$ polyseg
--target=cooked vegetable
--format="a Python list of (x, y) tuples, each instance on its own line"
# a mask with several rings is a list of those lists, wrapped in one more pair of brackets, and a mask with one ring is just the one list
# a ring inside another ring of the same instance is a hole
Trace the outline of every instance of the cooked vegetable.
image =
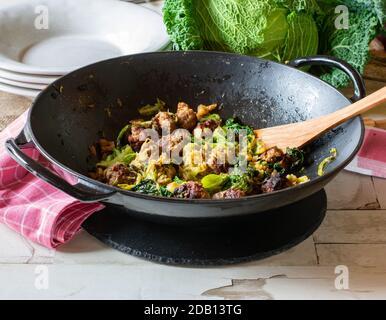
[(206, 105), (200, 104), (197, 108), (197, 117), (199, 120), (207, 115), (215, 109), (217, 108), (217, 104)]
[(240, 130), (244, 130), (247, 135), (253, 135), (253, 130), (252, 128), (248, 126), (242, 125), (233, 118), (229, 118), (226, 122), (224, 126), (227, 130), (233, 130), (236, 135), (240, 134)]
[(303, 168), (305, 160), (305, 156), (304, 151), (300, 150), (297, 148), (287, 148), (286, 153), (288, 155), (289, 159), (288, 158), (289, 166), (286, 171), (289, 172), (295, 172), (299, 171)]
[(210, 114), (204, 117), (200, 118), (200, 120), (199, 120), (201, 123), (209, 120), (212, 120), (220, 122), (222, 121), (221, 117), (217, 114)]
[(165, 197), (171, 197), (173, 196), (173, 192), (171, 192), (166, 188), (168, 187), (162, 186), (160, 187), (159, 188), (159, 195)]
[(98, 167), (102, 167), (106, 168), (111, 166), (116, 163), (122, 163), (126, 165), (130, 164), (130, 163), (136, 156), (136, 154), (129, 145), (127, 145), (121, 149), (117, 148), (114, 148), (111, 154), (107, 156), (105, 160), (100, 161), (96, 166)]
[(214, 174), (211, 174), (207, 175), (201, 179), (201, 183), (206, 190), (211, 193), (217, 192), (217, 191), (221, 190), (224, 184), (228, 181), (229, 177), (227, 174), (218, 174), (220, 175)]
[(295, 185), (304, 183), (309, 181), (309, 178), (306, 176), (297, 177), (297, 176), (293, 174), (290, 174), (286, 176), (286, 178), (291, 185)]
[(227, 134), (225, 130), (223, 128), (219, 127), (213, 131), (213, 142), (216, 143), (225, 143), (227, 140)]
[[(118, 147), (121, 146), (125, 144), (127, 144), (127, 134), (130, 128), (130, 127), (129, 123), (128, 125), (124, 126), (119, 133), (116, 142), (116, 144)], [(125, 138), (126, 136), (126, 139), (123, 138)], [(126, 141), (124, 141), (125, 139)]]
[(157, 102), (153, 105), (148, 104), (138, 109), (139, 112), (141, 116), (147, 117), (152, 116), (156, 114), (160, 111), (162, 111), (165, 109), (166, 103), (163, 101), (157, 98)]
[(181, 184), (185, 182), (185, 181), (181, 179), (176, 175), (173, 180), (173, 182), (178, 183), (176, 184)]
[[(240, 0), (236, 1), (222, 0), (166, 0), (163, 11), (165, 25), (176, 50), (204, 50), (227, 51), (256, 56), (281, 62), (285, 62), (300, 56), (319, 54), (329, 54), (345, 60), (362, 73), (369, 57), (369, 42), (381, 31), (386, 20), (386, 0)], [(346, 86), (349, 79), (341, 70), (324, 70), (322, 78), (337, 87)], [(334, 13), (337, 5), (345, 5), (349, 10), (349, 28), (336, 28), (335, 23), (340, 13)]]
[(245, 172), (241, 170), (237, 167), (233, 170), (232, 174), (229, 175), (229, 179), (225, 186), (226, 189), (230, 188), (243, 191), (246, 193), (248, 193), (252, 192), (253, 188), (253, 182), (254, 184), (253, 178), (255, 174), (254, 170), (251, 167), (247, 168), (246, 172)]
[(322, 160), (318, 166), (318, 170), (317, 172), (319, 176), (320, 176), (324, 175), (325, 171), (325, 169), (329, 163), (330, 163), (335, 160), (336, 160), (337, 154), (337, 149), (335, 148), (331, 148), (330, 151), (330, 156)]
[(133, 191), (150, 195), (170, 197), (172, 193), (168, 191), (166, 187), (159, 187), (155, 181), (154, 180), (146, 179), (131, 188), (130, 190)]
[[(197, 112), (184, 102), (179, 102), (176, 113), (165, 111), (158, 111), (148, 122), (142, 119), (130, 120), (126, 126), (119, 131), (116, 144), (106, 139), (99, 139), (99, 149), (94, 148), (94, 156), (101, 155), (102, 160), (96, 165), (95, 171), (89, 174), (93, 178), (122, 189), (157, 196), (191, 199), (234, 199), (249, 195), (273, 191), (303, 183), (308, 181), (308, 177), (296, 175), (303, 169), (305, 159), (303, 151), (296, 149), (287, 149), (286, 153), (275, 147), (267, 148), (263, 141), (257, 139), (252, 128), (241, 123), (233, 118), (227, 119), (222, 127), (223, 120), (218, 113), (209, 113), (215, 109), (215, 104), (207, 106), (201, 105), (201, 119), (197, 118)], [(185, 142), (177, 150), (180, 159), (176, 162), (167, 155), (167, 151), (177, 147), (181, 141)], [(143, 141), (140, 136), (143, 130), (152, 128), (153, 132)], [(174, 129), (183, 129), (183, 136), (175, 135)], [(209, 136), (202, 138), (201, 133), (208, 129)], [(248, 136), (244, 137), (240, 134), (244, 130)], [(165, 132), (164, 127), (170, 127), (171, 131)], [(240, 139), (246, 138), (246, 143)], [(231, 135), (235, 134), (236, 140)]]

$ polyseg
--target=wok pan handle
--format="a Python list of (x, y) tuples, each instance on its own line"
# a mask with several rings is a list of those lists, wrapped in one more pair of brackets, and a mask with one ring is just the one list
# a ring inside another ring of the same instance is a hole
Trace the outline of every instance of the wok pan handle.
[(301, 57), (293, 60), (288, 63), (288, 65), (297, 68), (305, 66), (316, 65), (320, 65), (338, 68), (339, 69), (347, 74), (350, 78), (353, 83), (354, 87), (354, 96), (350, 100), (353, 102), (357, 101), (365, 97), (366, 93), (364, 81), (362, 77), (358, 71), (348, 63), (345, 61), (336, 57), (320, 55), (315, 55), (317, 56)]
[(12, 138), (7, 140), (5, 144), (7, 150), (13, 159), (20, 165), (34, 175), (40, 178), (56, 188), (77, 199), (83, 202), (95, 202), (110, 199), (116, 192), (104, 188), (100, 186), (92, 186), (92, 188), (87, 186), (87, 182), (80, 182), (81, 180), (76, 184), (72, 185), (25, 154), (21, 149), (32, 147), (33, 143), (27, 140), (23, 131), (16, 139)]

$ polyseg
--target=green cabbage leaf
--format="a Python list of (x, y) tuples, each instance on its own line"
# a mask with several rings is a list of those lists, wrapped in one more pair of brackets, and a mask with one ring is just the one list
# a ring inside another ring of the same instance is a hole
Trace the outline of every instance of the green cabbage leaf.
[(318, 42), (318, 33), (315, 21), (313, 17), (319, 10), (315, 0), (310, 0), (182, 0), (166, 0), (164, 8), (164, 22), (176, 50), (203, 50), (228, 51), (261, 57), (283, 62), (301, 55), (307, 55), (316, 54)]
[[(202, 0), (165, 0), (164, 11), (164, 21), (175, 50), (207, 50), (226, 51), (255, 56), (281, 62), (285, 62), (298, 57), (317, 54), (328, 54), (345, 60), (362, 73), (369, 58), (369, 42), (381, 31), (386, 20), (386, 0), (380, 0)], [(322, 79), (337, 87), (347, 86), (349, 79), (342, 71), (335, 69), (330, 70), (325, 69), (320, 74)], [(335, 13), (335, 8), (339, 5), (345, 5), (349, 11), (349, 27), (345, 29), (337, 29), (334, 24), (340, 13)]]

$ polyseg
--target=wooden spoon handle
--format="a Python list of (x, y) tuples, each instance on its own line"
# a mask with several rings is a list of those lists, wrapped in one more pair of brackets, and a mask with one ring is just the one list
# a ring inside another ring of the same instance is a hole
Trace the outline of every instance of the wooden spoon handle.
[(330, 114), (315, 118), (306, 121), (274, 127), (255, 130), (255, 133), (258, 138), (263, 140), (268, 147), (276, 146), (284, 150), (288, 147), (298, 147), (300, 148), (319, 137), (331, 129), (360, 114), (386, 101), (386, 87), (383, 88), (364, 98), (348, 106)]
[(373, 108), (386, 101), (386, 86), (382, 88), (362, 99), (346, 107), (329, 114), (309, 121), (315, 122), (316, 127), (314, 127), (316, 134), (317, 130), (317, 126), (321, 131), (322, 129), (322, 133), (335, 127), (354, 117), (359, 115)]

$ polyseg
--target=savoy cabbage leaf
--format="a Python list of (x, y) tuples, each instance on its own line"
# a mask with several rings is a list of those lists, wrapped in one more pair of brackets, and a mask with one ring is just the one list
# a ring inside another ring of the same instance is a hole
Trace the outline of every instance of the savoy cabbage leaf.
[[(380, 31), (385, 21), (386, 11), (386, 1), (382, 0), (320, 0), (321, 6), (325, 12), (324, 16), (321, 22), (319, 33), (320, 35), (319, 52), (325, 54), (331, 55), (343, 59), (354, 67), (362, 74), (369, 59), (369, 44)], [(345, 73), (337, 69), (334, 69), (322, 75), (321, 78), (336, 87), (342, 87), (348, 85), (349, 79)], [(348, 29), (336, 29), (334, 23), (337, 16), (334, 11), (337, 5), (346, 5), (349, 10), (349, 24)]]
[[(300, 56), (313, 55), (317, 53), (333, 55), (346, 61), (362, 73), (369, 58), (368, 45), (377, 33), (381, 31), (386, 20), (386, 0), (380, 0), (166, 0), (163, 11), (165, 25), (176, 50), (205, 50), (228, 51), (260, 57), (281, 62), (293, 59)], [(336, 69), (325, 70), (320, 77), (338, 88), (349, 84), (349, 78), (342, 72)], [(349, 10), (349, 29), (336, 29), (334, 23), (338, 15), (335, 11), (337, 5), (345, 5)]]
[[(299, 55), (316, 54), (316, 44), (318, 40), (318, 35), (313, 15), (319, 10), (315, 0), (185, 0), (166, 0), (163, 8), (165, 25), (176, 50), (197, 50), (204, 49), (208, 50), (227, 51), (257, 56), (279, 61), (295, 58), (291, 53)], [(298, 32), (293, 32), (295, 26)]]

